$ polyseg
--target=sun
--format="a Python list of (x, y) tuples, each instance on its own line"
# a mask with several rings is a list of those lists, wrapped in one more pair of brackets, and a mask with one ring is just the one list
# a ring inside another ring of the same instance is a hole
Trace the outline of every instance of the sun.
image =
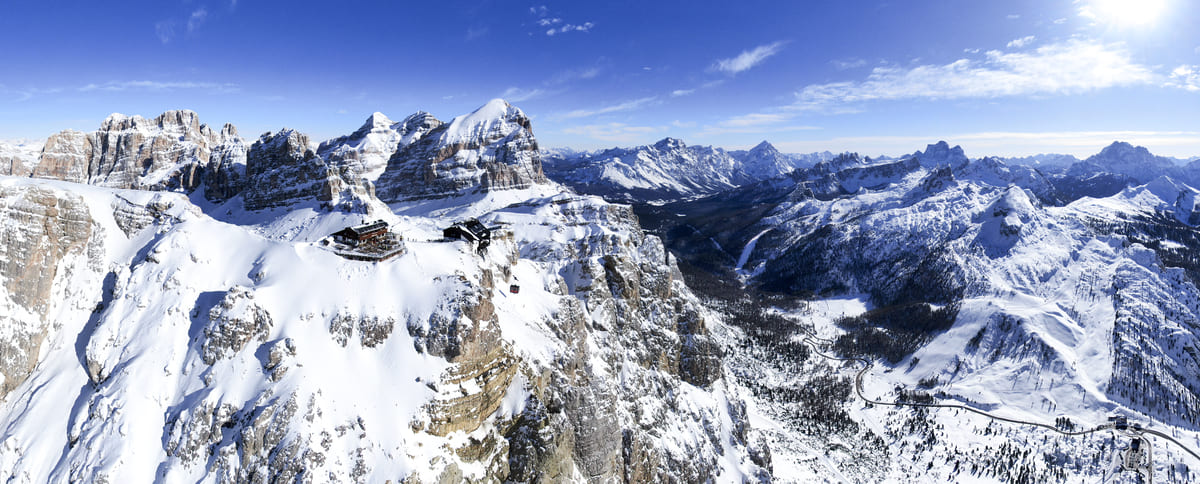
[(1084, 0), (1079, 12), (1083, 16), (1091, 18), (1098, 22), (1124, 28), (1142, 28), (1152, 26), (1167, 10), (1168, 0)]

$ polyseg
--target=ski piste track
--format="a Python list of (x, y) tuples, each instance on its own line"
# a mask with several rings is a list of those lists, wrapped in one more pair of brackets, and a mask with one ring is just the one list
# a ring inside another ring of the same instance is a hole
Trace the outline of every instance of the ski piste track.
[[(1039, 422), (1010, 418), (997, 415), (969, 406), (958, 404), (906, 402), (887, 402), (869, 398), (862, 392), (862, 382), (864, 375), (871, 369), (872, 364), (868, 359), (859, 357), (845, 358), (825, 354), (816, 340), (821, 340), (827, 343), (832, 342), (816, 336), (806, 331), (802, 342), (811, 347), (817, 355), (827, 359), (839, 361), (852, 361), (863, 364), (863, 368), (856, 373), (854, 387), (857, 397), (870, 404), (898, 407), (917, 407), (959, 409), (970, 412), (995, 420), (1021, 425), (1038, 427), (1052, 431), (1065, 436), (1080, 436), (1118, 427), (1116, 423), (1103, 424), (1090, 429), (1075, 431), (1065, 430), (1055, 426)], [(1169, 435), (1157, 430), (1143, 426), (1138, 428), (1132, 423), (1129, 428), (1132, 432), (1150, 434), (1162, 438), (1173, 443), (1178, 447), (1200, 461), (1200, 454), (1180, 442)]]

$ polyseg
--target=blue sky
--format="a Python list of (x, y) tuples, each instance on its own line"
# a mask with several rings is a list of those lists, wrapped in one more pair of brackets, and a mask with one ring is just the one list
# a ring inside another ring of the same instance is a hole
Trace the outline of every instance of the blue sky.
[(671, 136), (693, 143), (743, 149), (765, 139), (788, 152), (855, 151), (873, 155), (908, 153), (940, 138), (963, 146), (971, 156), (1060, 152), (1085, 156), (1120, 138), (1169, 156), (1200, 156), (1200, 4), (1186, 0), (1051, 0), (568, 2), (264, 2), (253, 0), (110, 2), (4, 0), (0, 8), (0, 139), (41, 138), (61, 129), (93, 130), (112, 111), (151, 117), (167, 109), (192, 108), (209, 124), (235, 123), (247, 138), (287, 125), (321, 140), (354, 131), (375, 110), (396, 120), (421, 109), (446, 120), (501, 96), (526, 111), (543, 146), (594, 148), (640, 144)]

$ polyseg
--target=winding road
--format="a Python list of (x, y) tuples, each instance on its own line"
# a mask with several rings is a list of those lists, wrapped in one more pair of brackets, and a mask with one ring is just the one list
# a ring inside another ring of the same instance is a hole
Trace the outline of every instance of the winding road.
[[(1006, 417), (993, 414), (983, 410), (960, 404), (927, 403), (907, 402), (889, 402), (871, 399), (864, 394), (862, 388), (862, 381), (866, 373), (871, 369), (872, 365), (870, 361), (864, 358), (844, 358), (825, 354), (816, 340), (822, 340), (826, 343), (831, 342), (806, 332), (802, 341), (811, 348), (817, 355), (827, 359), (839, 361), (854, 361), (862, 364), (863, 368), (856, 373), (855, 380), (855, 393), (861, 400), (876, 405), (901, 407), (906, 406), (917, 407), (959, 409), (977, 414), (992, 419), (1016, 424), (1043, 428), (1067, 436), (1079, 436), (1116, 428), (1116, 423), (1103, 424), (1089, 429), (1075, 431), (1065, 430), (1053, 425), (1037, 422)], [(1151, 434), (1171, 442), (1184, 451), (1200, 461), (1200, 454), (1185, 445), (1169, 435), (1155, 429), (1130, 425), (1128, 430), (1137, 433)]]

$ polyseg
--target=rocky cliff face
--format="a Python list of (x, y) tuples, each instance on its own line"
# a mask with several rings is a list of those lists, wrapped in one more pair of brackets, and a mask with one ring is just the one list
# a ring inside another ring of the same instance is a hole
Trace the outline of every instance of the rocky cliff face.
[(93, 240), (93, 227), (89, 209), (80, 197), (49, 188), (0, 185), (0, 240), (0, 341), (0, 399), (22, 383), (34, 369), (40, 349), (47, 335), (57, 323), (54, 317), (65, 305), (87, 305), (89, 298), (73, 301), (68, 298), (84, 288), (68, 287), (72, 272), (88, 270), (86, 257), (94, 254), (98, 240)]
[(433, 126), (424, 136), (397, 150), (389, 159), (386, 169), (377, 181), (378, 196), (385, 202), (414, 198), (428, 198), (463, 193), (528, 187), (538, 183), (545, 183), (537, 142), (533, 135), (529, 119), (518, 109), (499, 99), (495, 99), (472, 113), (454, 118), (451, 122), (442, 124), (421, 112), (412, 119), (415, 133)]
[[(240, 160), (244, 144), (231, 125), (227, 125), (219, 132), (200, 122), (197, 115), (191, 110), (167, 111), (151, 120), (136, 116), (112, 115), (105, 119), (99, 130), (87, 134), (68, 130), (51, 136), (33, 173), (35, 177), (57, 179), (116, 188), (189, 191), (200, 185), (206, 172), (221, 173), (213, 184), (225, 184)], [(215, 197), (223, 192), (219, 188), (208, 193)]]
[(213, 147), (210, 154), (209, 161), (205, 169), (205, 195), (208, 200), (216, 202), (227, 200), (241, 193), (245, 186), (245, 174), (248, 148), (243, 138), (239, 136), (237, 129), (231, 124), (225, 124), (218, 138), (224, 141)]
[(0, 175), (29, 176), (37, 162), (38, 156), (44, 143), (22, 140), (10, 142), (0, 142)]
[[(717, 478), (716, 463), (729, 457), (712, 432), (729, 409), (698, 404), (691, 395), (721, 384), (721, 352), (707, 331), (705, 311), (683, 283), (659, 241), (642, 233), (628, 207), (610, 205), (595, 199), (563, 196), (491, 212), (482, 221), (505, 228), (477, 276), (467, 276), (475, 290), (459, 293), (428, 320), (409, 320), (407, 327), (421, 349), (446, 358), (452, 366), (435, 385), (437, 392), (417, 428), (440, 436), (464, 431), (478, 440), (458, 451), (464, 462), (449, 462), (415, 474), (422, 481), (462, 479), (465, 466), (473, 461), (489, 470), (490, 479), (526, 482), (598, 481), (603, 482), (644, 482), (676, 479), (693, 482)], [(542, 301), (543, 312), (525, 305), (523, 322), (514, 317), (512, 301), (529, 291)], [(495, 416), (511, 403), (513, 384), (523, 385), (517, 412), (501, 419)], [(744, 436), (729, 441), (737, 455), (745, 452)], [(541, 276), (531, 278), (529, 263), (542, 268)], [(504, 292), (513, 284), (520, 285), (520, 296)], [(510, 342), (505, 334), (529, 335)], [(546, 223), (566, 230), (546, 231)], [(659, 433), (662, 428), (677, 429), (668, 434)]]
[(347, 207), (353, 207), (367, 197), (370, 189), (353, 167), (348, 166), (341, 170), (332, 166), (309, 149), (309, 137), (294, 130), (285, 129), (275, 133), (265, 133), (251, 146), (246, 157), (244, 205), (247, 210), (258, 210), (315, 200), (333, 205), (343, 204)]

